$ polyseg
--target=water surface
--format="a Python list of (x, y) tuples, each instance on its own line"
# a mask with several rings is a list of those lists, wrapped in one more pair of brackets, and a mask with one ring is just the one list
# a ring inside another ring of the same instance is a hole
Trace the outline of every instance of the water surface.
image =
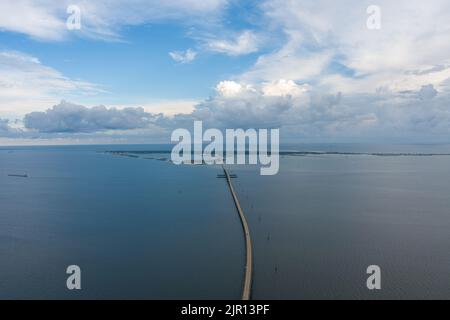
[[(107, 154), (106, 150), (161, 150), (161, 146), (90, 146), (86, 147), (28, 147), (0, 149), (0, 298), (61, 298), (238, 299), (241, 294), (244, 260), (244, 242), (240, 222), (225, 180), (215, 178), (221, 169), (214, 166), (175, 166), (165, 160), (167, 153), (152, 155), (138, 154), (138, 158)], [(450, 156), (419, 156), (323, 155), (281, 156), (280, 174), (270, 177), (260, 176), (258, 166), (230, 167), (238, 176), (234, 183), (249, 222), (254, 246), (254, 266), (253, 297), (257, 299), (413, 299), (450, 298)], [(449, 146), (390, 146), (311, 145), (291, 146), (292, 150), (350, 152), (449, 153)], [(67, 291), (65, 268), (73, 263), (82, 268), (82, 291)], [(375, 264), (382, 268), (382, 291), (373, 292), (366, 289), (366, 267)], [(28, 173), (29, 178), (11, 177), (7, 175)]]

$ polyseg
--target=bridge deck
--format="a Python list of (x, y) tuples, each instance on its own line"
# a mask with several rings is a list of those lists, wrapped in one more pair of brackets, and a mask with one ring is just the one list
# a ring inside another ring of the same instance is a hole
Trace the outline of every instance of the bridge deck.
[(242, 296), (242, 300), (250, 300), (251, 294), (252, 280), (253, 264), (252, 243), (249, 229), (247, 221), (236, 194), (231, 181), (231, 177), (227, 170), (223, 168), (225, 175), (226, 179), (234, 201), (239, 214), (244, 233), (244, 235), (246, 246), (246, 258), (245, 273), (243, 291)]

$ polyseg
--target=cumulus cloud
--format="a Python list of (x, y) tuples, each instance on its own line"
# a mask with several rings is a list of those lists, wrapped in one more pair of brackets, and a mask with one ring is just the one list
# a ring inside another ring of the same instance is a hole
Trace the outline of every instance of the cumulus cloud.
[(306, 84), (307, 85), (299, 85), (292, 80), (281, 79), (276, 81), (263, 84), (262, 89), (262, 93), (266, 96), (298, 96), (310, 90), (310, 86)]
[(411, 136), (448, 135), (450, 124), (449, 114), (450, 96), (450, 43), (445, 39), (450, 31), (450, 27), (447, 22), (450, 18), (449, 2), (442, 0), (432, 0), (426, 3), (418, 1), (378, 1), (383, 13), (381, 30), (369, 30), (366, 26), (368, 1), (350, 1), (314, 0), (298, 1), (266, 0), (260, 6), (273, 37), (284, 41), (278, 49), (261, 54), (252, 67), (240, 74), (234, 76), (234, 81), (224, 81), (219, 84), (216, 96), (199, 105), (193, 115), (219, 125), (260, 126), (280, 125), (292, 137), (333, 137), (337, 136), (356, 137)]
[(128, 130), (148, 127), (153, 120), (155, 116), (145, 112), (143, 108), (126, 108), (121, 110), (113, 108), (108, 109), (104, 106), (99, 106), (91, 108), (62, 101), (61, 103), (44, 112), (33, 112), (26, 115), (24, 119), (24, 124), (27, 129), (32, 129), (42, 133), (60, 133), (97, 132), (109, 130)]
[(374, 93), (354, 94), (338, 93), (324, 93), (308, 85), (282, 79), (277, 81), (251, 85), (232, 81), (224, 81), (218, 84), (214, 95), (196, 105), (191, 113), (179, 114), (170, 117), (149, 113), (141, 108), (132, 108), (118, 109), (101, 106), (90, 108), (69, 103), (64, 101), (44, 112), (32, 112), (24, 117), (25, 130), (14, 131), (6, 120), (0, 121), (0, 131), (2, 136), (29, 137), (36, 133), (47, 138), (64, 135), (66, 137), (89, 133), (90, 138), (104, 137), (103, 133), (109, 133), (111, 138), (120, 137), (128, 141), (136, 141), (157, 134), (162, 140), (170, 138), (170, 131), (176, 128), (192, 128), (193, 121), (200, 120), (204, 122), (205, 127), (222, 128), (280, 128), (282, 141), (308, 141), (316, 139), (339, 141), (398, 138), (404, 140), (427, 138), (432, 141), (437, 137), (447, 137), (450, 133), (450, 94), (445, 92), (437, 94), (433, 86), (428, 85), (416, 91), (398, 93), (384, 89)]
[(234, 81), (230, 81), (226, 80), (224, 81), (219, 82), (219, 83), (216, 87), (216, 91), (219, 95), (227, 97), (231, 97), (236, 96), (240, 94), (244, 91), (247, 90), (251, 90), (251, 88), (252, 87), (243, 85)]
[(169, 56), (175, 61), (182, 64), (191, 62), (196, 59), (197, 54), (198, 53), (189, 48), (185, 51), (177, 51), (169, 52)]
[[(450, 132), (450, 95), (446, 93), (436, 94), (436, 90), (431, 86), (425, 86), (419, 90), (406, 93), (400, 93), (387, 90), (364, 94), (324, 93), (308, 85), (282, 79), (277, 81), (251, 85), (232, 81), (224, 81), (219, 83), (213, 96), (197, 104), (192, 112), (168, 117), (158, 114), (147, 113), (143, 108), (132, 108), (118, 109), (101, 106), (90, 108), (69, 103), (64, 101), (44, 112), (32, 112), (24, 117), (24, 126), (29, 131), (21, 132), (21, 136), (30, 136), (34, 131), (49, 137), (62, 134), (71, 135), (87, 133), (94, 137), (104, 132), (137, 132), (135, 136), (126, 135), (126, 139), (158, 133), (160, 137), (169, 137), (171, 130), (182, 127), (191, 128), (194, 120), (202, 120), (207, 127), (222, 128), (281, 128), (282, 141), (296, 141), (304, 139), (342, 139), (346, 141), (354, 139), (396, 137), (407, 140), (413, 137), (426, 137), (447, 136)], [(0, 125), (3, 136), (12, 134), (8, 121), (3, 120)]]
[(237, 35), (234, 39), (208, 39), (206, 42), (207, 49), (212, 51), (226, 54), (232, 56), (236, 56), (248, 54), (258, 51), (258, 38), (252, 31), (246, 30), (241, 33)]
[(198, 104), (195, 109), (190, 115), (186, 115), (175, 117), (174, 121), (188, 124), (194, 120), (201, 120), (206, 122), (208, 126), (224, 128), (235, 128), (239, 127), (246, 128), (256, 128), (279, 127), (292, 123), (292, 115), (305, 110), (310, 101), (307, 90), (304, 85), (297, 84), (293, 81), (280, 80), (272, 83), (265, 83), (258, 85), (253, 85), (243, 84), (233, 81), (223, 81), (218, 84), (216, 88), (216, 95)]
[(307, 91), (310, 90), (310, 86), (306, 84), (300, 85), (292, 80), (281, 79), (276, 81), (270, 82), (265, 82), (261, 84), (256, 86), (249, 84), (244, 84), (233, 81), (228, 80), (219, 82), (219, 83), (216, 87), (216, 92), (219, 96), (230, 97), (236, 97), (241, 96), (246, 93), (254, 93), (260, 90), (260, 93), (265, 96), (298, 96)]
[(201, 120), (205, 122), (205, 126), (221, 128), (267, 128), (280, 127), (283, 140), (297, 141), (303, 139), (342, 139), (343, 141), (375, 138), (379, 139), (396, 137), (404, 140), (420, 137), (447, 137), (450, 132), (450, 94), (435, 95), (432, 86), (427, 86), (417, 91), (406, 94), (389, 91), (362, 94), (324, 93), (306, 85), (286, 80), (280, 80), (275, 82), (256, 85), (241, 84), (233, 81), (221, 82), (216, 89), (216, 95), (198, 104), (191, 114), (180, 115), (171, 119), (163, 118), (159, 119), (158, 124), (164, 127), (191, 127), (194, 120)]

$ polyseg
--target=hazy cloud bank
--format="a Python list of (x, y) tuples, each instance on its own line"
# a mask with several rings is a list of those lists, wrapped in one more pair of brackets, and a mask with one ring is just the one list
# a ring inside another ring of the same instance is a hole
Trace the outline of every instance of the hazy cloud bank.
[(378, 139), (393, 137), (408, 139), (415, 137), (447, 137), (450, 133), (450, 94), (445, 92), (439, 92), (431, 85), (423, 86), (419, 91), (401, 92), (381, 91), (371, 94), (348, 94), (338, 93), (330, 94), (319, 92), (307, 85), (301, 85), (292, 81), (281, 80), (256, 86), (245, 85), (230, 81), (220, 83), (217, 87), (215, 95), (196, 105), (194, 111), (188, 114), (179, 114), (171, 117), (145, 112), (143, 108), (129, 108), (119, 109), (100, 106), (90, 108), (63, 101), (44, 112), (31, 112), (23, 118), (24, 130), (12, 129), (7, 120), (0, 120), (0, 135), (7, 136), (28, 137), (32, 134), (49, 138), (53, 136), (84, 134), (94, 138), (108, 132), (110, 136), (141, 137), (157, 135), (168, 142), (172, 130), (176, 128), (192, 128), (194, 120), (203, 120), (205, 127), (221, 128), (281, 128), (282, 137), (299, 141), (312, 138), (335, 139), (357, 139), (361, 138)]

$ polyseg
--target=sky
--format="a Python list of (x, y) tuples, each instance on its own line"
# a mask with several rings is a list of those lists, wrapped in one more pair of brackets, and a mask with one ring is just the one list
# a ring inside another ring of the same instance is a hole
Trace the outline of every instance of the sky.
[(282, 142), (450, 142), (450, 3), (446, 0), (370, 0), (273, 0), (251, 1), (221, 0), (69, 0), (1, 0), (0, 5), (0, 145), (23, 144), (148, 143), (168, 143), (175, 128), (191, 129), (195, 120), (203, 120), (205, 128), (279, 128)]

